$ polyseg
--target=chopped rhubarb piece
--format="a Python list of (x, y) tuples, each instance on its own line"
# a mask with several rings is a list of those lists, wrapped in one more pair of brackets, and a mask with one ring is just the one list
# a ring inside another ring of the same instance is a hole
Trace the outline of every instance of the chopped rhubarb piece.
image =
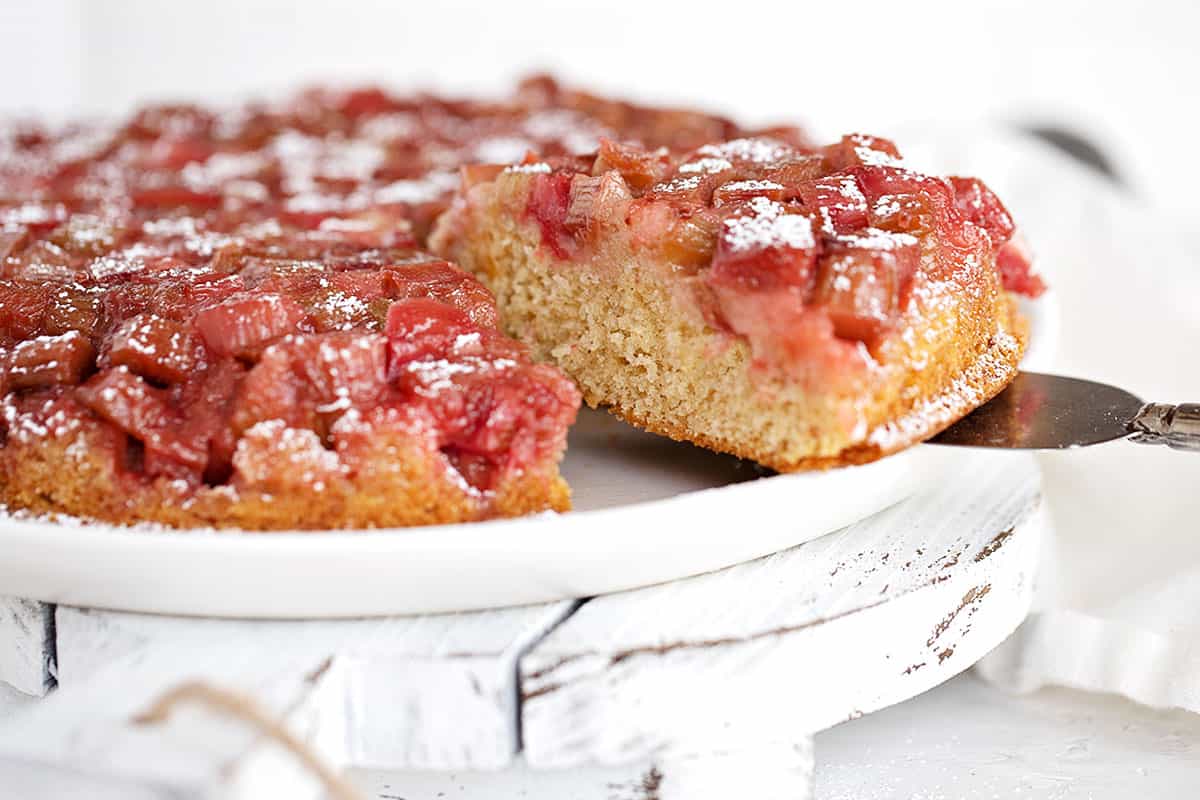
[(41, 333), (42, 322), (49, 306), (52, 287), (45, 284), (34, 284), (18, 281), (0, 279), (0, 344), (17, 342)]
[(575, 175), (572, 180), (567, 208), (562, 223), (565, 230), (570, 231), (594, 233), (604, 224), (615, 225), (623, 222), (632, 197), (623, 179), (614, 173), (607, 173), (600, 176)]
[(91, 343), (79, 332), (74, 331), (55, 336), (41, 336), (21, 342), (13, 347), (9, 354), (6, 368), (8, 379), (7, 384), (10, 388), (25, 389), (56, 385), (76, 385), (92, 365), (94, 353)]
[(181, 186), (163, 186), (161, 187), (148, 187), (133, 192), (130, 197), (135, 208), (143, 209), (181, 207), (208, 209), (219, 207), (223, 197), (218, 193), (197, 191)]
[(317, 413), (338, 415), (350, 406), (370, 405), (378, 401), (384, 390), (387, 359), (387, 341), (381, 335), (344, 332), (335, 332), (326, 334), (295, 336), (277, 346), (290, 351), (294, 371), (303, 380), (316, 403)]
[(567, 228), (565, 223), (570, 201), (572, 176), (566, 173), (534, 174), (532, 181), (527, 208), (527, 212), (539, 225), (542, 236), (542, 243), (559, 259), (567, 259), (575, 253), (576, 243), (572, 232)]
[(254, 355), (271, 342), (294, 331), (305, 317), (303, 309), (290, 298), (274, 294), (257, 295), (236, 295), (218, 305), (202, 310), (195, 315), (194, 324), (207, 346), (217, 355), (245, 357)]
[(222, 360), (194, 372), (187, 381), (173, 388), (172, 395), (179, 407), (188, 409), (180, 433), (186, 441), (195, 442), (208, 448), (208, 460), (202, 478), (210, 483), (220, 483), (228, 477), (237, 440), (232, 424), (233, 405), (247, 373), (247, 367), (235, 360)]
[(827, 254), (821, 259), (816, 286), (813, 295), (813, 303), (825, 311), (833, 323), (835, 334), (844, 339), (873, 342), (896, 321), (900, 304), (900, 277), (896, 254), (888, 251), (860, 249), (847, 249)]
[(29, 242), (29, 235), (25, 229), (7, 230), (0, 228), (0, 274), (4, 273), (4, 264), (10, 256), (14, 256)]
[(396, 107), (394, 102), (382, 89), (372, 87), (348, 91), (342, 94), (338, 107), (342, 114), (352, 117), (356, 117), (382, 113)]
[(490, 490), (493, 486), (499, 471), (495, 462), (486, 455), (469, 451), (463, 450), (456, 446), (451, 445), (442, 448), (441, 452), (447, 459), (452, 467), (472, 486), (482, 491)]
[(494, 297), (474, 276), (444, 261), (425, 261), (419, 263), (387, 266), (385, 274), (390, 276), (389, 296), (399, 299), (411, 299), (427, 297), (446, 303), (466, 313), (475, 327), (492, 328), (497, 326), (498, 313)]
[(1000, 271), (1002, 283), (1005, 289), (1033, 298), (1040, 296), (1047, 288), (1042, 278), (1033, 271), (1033, 256), (1023, 236), (1017, 235), (997, 251), (996, 259), (997, 267)]
[(965, 230), (964, 219), (958, 209), (953, 188), (947, 180), (888, 165), (866, 165), (849, 170), (862, 188), (873, 217), (883, 217), (878, 227), (893, 231), (904, 232), (919, 236), (933, 232), (939, 233), (953, 246), (969, 246), (977, 237)]
[(194, 469), (203, 469), (207, 459), (206, 449), (186, 440), (180, 433), (181, 421), (172, 411), (164, 391), (152, 387), (125, 367), (115, 367), (97, 375), (76, 390), (80, 400), (97, 414), (142, 442), (147, 451), (153, 451)]
[(479, 184), (489, 182), (495, 179), (506, 167), (501, 164), (469, 164), (460, 167), (460, 174), (463, 188), (468, 189)]
[(93, 287), (87, 287), (77, 284), (67, 284), (53, 288), (42, 323), (46, 333), (55, 335), (74, 331), (78, 331), (93, 340), (99, 333), (102, 321), (103, 295)]
[(1007, 210), (996, 195), (981, 181), (975, 178), (950, 177), (949, 180), (954, 189), (956, 203), (959, 210), (968, 221), (984, 229), (997, 247), (1011, 239), (1015, 231), (1015, 226)]
[(750, 200), (755, 197), (764, 197), (770, 200), (777, 201), (786, 199), (790, 193), (787, 187), (773, 180), (753, 179), (733, 181), (719, 185), (714, 191), (712, 197), (713, 207), (718, 208), (727, 205), (742, 203)]
[(856, 343), (839, 338), (835, 334), (833, 323), (827, 314), (806, 305), (791, 289), (786, 287), (772, 291), (750, 292), (718, 288), (717, 294), (718, 312), (726, 328), (745, 338), (749, 344), (756, 368), (776, 370), (799, 380), (819, 380), (823, 386), (834, 387), (848, 383), (862, 372), (863, 360)]
[(900, 154), (894, 143), (886, 139), (860, 134), (851, 134), (844, 137), (838, 142), (823, 149), (826, 159), (834, 170), (843, 170), (857, 166), (900, 166)]
[(400, 374), (409, 362), (425, 359), (442, 357), (450, 352), (460, 337), (477, 332), (477, 328), (465, 312), (448, 304), (429, 299), (411, 299), (396, 302), (389, 309), (386, 328), (388, 343), (388, 376), (393, 379)]
[(140, 163), (144, 167), (171, 170), (178, 170), (193, 162), (201, 163), (209, 159), (216, 151), (213, 143), (197, 137), (170, 137), (156, 140)]
[(815, 211), (821, 223), (821, 231), (828, 236), (849, 233), (866, 227), (868, 223), (868, 208), (866, 198), (856, 179), (849, 175), (822, 178), (803, 187), (799, 194), (806, 209)]
[(46, 240), (54, 244), (70, 254), (90, 257), (101, 256), (113, 250), (124, 238), (126, 233), (117, 222), (88, 214), (76, 214), (49, 235)]
[(712, 259), (721, 222), (715, 213), (701, 206), (639, 201), (632, 203), (630, 214), (630, 224), (635, 243), (640, 247), (658, 253), (669, 262), (691, 269), (697, 269), (709, 263)]
[(124, 365), (141, 376), (168, 383), (176, 383), (184, 380), (196, 364), (195, 343), (189, 329), (182, 323), (166, 319), (153, 314), (143, 314), (134, 317), (121, 324), (111, 336), (108, 358), (113, 365)]
[(760, 179), (776, 182), (788, 187), (798, 187), (827, 176), (827, 171), (824, 159), (817, 155), (799, 154), (791, 154), (787, 160), (777, 165), (769, 165), (762, 172)]
[(348, 332), (290, 336), (266, 349), (260, 360), (249, 372), (242, 387), (234, 414), (234, 424), (241, 431), (264, 420), (281, 419), (294, 428), (314, 430), (324, 435), (330, 425), (348, 409), (378, 402), (385, 391), (386, 342), (382, 336)]
[(785, 286), (807, 290), (813, 282), (818, 247), (811, 218), (800, 213), (791, 213), (782, 204), (758, 196), (725, 219), (709, 276), (711, 285), (757, 290), (769, 290)]
[(148, 310), (167, 319), (185, 320), (197, 310), (215, 306), (245, 290), (247, 282), (239, 275), (226, 275), (202, 273), (169, 280), (159, 279), (149, 297)]
[(670, 160), (666, 149), (649, 152), (639, 147), (623, 144), (602, 138), (593, 173), (599, 175), (611, 170), (616, 170), (622, 177), (627, 185), (634, 190), (643, 190), (661, 181), (670, 169)]

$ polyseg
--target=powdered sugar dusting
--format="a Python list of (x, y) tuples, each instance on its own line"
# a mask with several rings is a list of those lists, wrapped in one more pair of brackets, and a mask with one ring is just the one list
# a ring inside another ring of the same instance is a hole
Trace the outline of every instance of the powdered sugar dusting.
[(774, 181), (768, 180), (744, 180), (723, 184), (721, 188), (727, 190), (737, 192), (764, 192), (782, 190), (784, 189), (783, 185)]
[(549, 173), (553, 170), (548, 163), (540, 162), (535, 163), (511, 165), (505, 168), (504, 172), (529, 174), (540, 173)]
[(849, 246), (877, 250), (893, 250), (918, 244), (918, 238), (910, 233), (888, 231), (877, 228), (867, 228), (852, 234), (845, 234), (837, 237), (838, 241)]
[(698, 154), (728, 161), (737, 160), (760, 164), (770, 163), (781, 160), (791, 152), (790, 148), (781, 142), (766, 137), (734, 139), (723, 143), (706, 145), (698, 149)]
[(732, 163), (725, 158), (717, 157), (704, 157), (696, 160), (685, 162), (678, 167), (678, 172), (683, 173), (691, 173), (714, 174), (732, 168)]
[(754, 197), (749, 204), (749, 213), (727, 219), (724, 223), (724, 239), (731, 250), (735, 252), (777, 247), (787, 247), (797, 249), (810, 249), (816, 245), (811, 221), (807, 216), (785, 213), (783, 205), (764, 197)]

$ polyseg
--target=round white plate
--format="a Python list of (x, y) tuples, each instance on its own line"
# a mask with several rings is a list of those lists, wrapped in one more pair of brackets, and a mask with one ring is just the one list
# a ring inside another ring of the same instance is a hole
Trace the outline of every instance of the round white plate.
[[(572, 432), (563, 470), (572, 487), (576, 511), (491, 522), (381, 531), (296, 533), (182, 532), (119, 528), (98, 524), (77, 525), (6, 518), (0, 520), (0, 593), (71, 605), (186, 615), (279, 618), (347, 617), (478, 609), (601, 594), (698, 574), (769, 554), (810, 540), (878, 512), (937, 480), (961, 453), (954, 448), (921, 445), (868, 465), (818, 472), (760, 477), (753, 466), (729, 457), (641, 432), (602, 413), (584, 410)], [(1046, 314), (1053, 304), (1041, 300), (1031, 310), (1035, 328), (1054, 337)]]

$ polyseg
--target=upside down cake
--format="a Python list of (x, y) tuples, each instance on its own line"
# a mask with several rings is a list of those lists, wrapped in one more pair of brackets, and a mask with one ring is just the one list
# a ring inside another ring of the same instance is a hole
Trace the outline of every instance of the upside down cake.
[(536, 359), (557, 364), (579, 384), (585, 400), (648, 430), (745, 457), (782, 471), (867, 462), (929, 437), (999, 392), (1015, 375), (1026, 335), (1012, 293), (1038, 294), (1042, 288), (1002, 203), (977, 179), (932, 177), (907, 168), (891, 141), (854, 134), (826, 148), (799, 147), (772, 137), (735, 138), (679, 153), (604, 140), (594, 157), (531, 158), (488, 175), (479, 170), (433, 236), (433, 248), (479, 275), (496, 294), (509, 332), (530, 346)]
[(252, 103), (220, 112), (188, 106), (151, 106), (117, 125), (10, 125), (0, 131), (0, 497), (7, 507), (130, 522), (263, 529), (392, 526), (481, 519), (569, 507), (569, 492), (557, 469), (581, 396), (652, 430), (790, 469), (872, 458), (926, 436), (982, 401), (1012, 376), (1022, 334), (1005, 288), (1034, 292), (1038, 287), (1001, 204), (979, 182), (923, 178), (886, 161), (896, 154), (883, 140), (855, 139), (818, 151), (793, 127), (750, 132), (719, 116), (610, 101), (538, 78), (498, 103), (395, 96), (376, 90), (307, 92), (279, 106)]

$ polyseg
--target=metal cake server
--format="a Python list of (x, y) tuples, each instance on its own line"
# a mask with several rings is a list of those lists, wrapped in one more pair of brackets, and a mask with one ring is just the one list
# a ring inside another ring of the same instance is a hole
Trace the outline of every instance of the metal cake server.
[(1175, 449), (1200, 451), (1200, 404), (1190, 403), (1176, 405), (1144, 402), (1125, 390), (1097, 382), (1032, 372), (1021, 372), (1011, 384), (997, 396), (929, 441), (938, 444), (1015, 449), (1061, 449), (1084, 446), (1129, 437), (1136, 442), (1166, 445)]

